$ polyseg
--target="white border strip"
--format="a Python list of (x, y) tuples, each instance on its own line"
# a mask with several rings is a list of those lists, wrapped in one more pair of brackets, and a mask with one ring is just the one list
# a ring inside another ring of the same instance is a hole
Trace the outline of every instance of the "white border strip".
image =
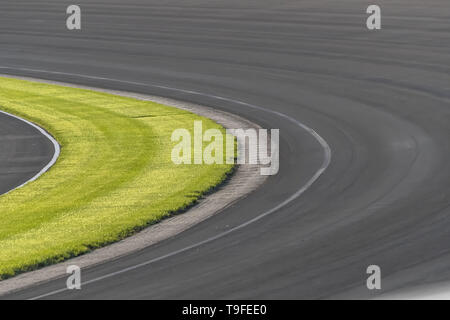
[(0, 113), (16, 119), (22, 121), (38, 130), (39, 132), (51, 141), (54, 147), (55, 152), (50, 162), (37, 174), (33, 177), (22, 184), (12, 189), (7, 192), (0, 195), (0, 196), (5, 195), (17, 189), (21, 188), (27, 184), (36, 180), (50, 169), (56, 162), (60, 154), (60, 146), (58, 142), (45, 130), (37, 125), (25, 119), (21, 118), (17, 116), (1, 110), (0, 109)]

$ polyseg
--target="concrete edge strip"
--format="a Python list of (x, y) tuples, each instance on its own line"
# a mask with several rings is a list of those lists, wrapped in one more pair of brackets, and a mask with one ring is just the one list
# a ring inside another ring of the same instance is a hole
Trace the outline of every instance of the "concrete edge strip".
[[(145, 248), (176, 235), (221, 211), (258, 188), (266, 180), (268, 176), (260, 176), (260, 165), (240, 165), (227, 183), (221, 187), (215, 192), (201, 199), (198, 204), (191, 208), (186, 213), (168, 218), (143, 230), (135, 235), (105, 247), (100, 248), (81, 256), (73, 258), (58, 264), (48, 266), (38, 270), (21, 274), (17, 276), (0, 282), (0, 296), (8, 294), (48, 281), (66, 276), (66, 268), (70, 265), (76, 265), (81, 268), (85, 268), (110, 261)], [(19, 77), (7, 75), (0, 76), (33, 81), (70, 87), (86, 89), (159, 103), (189, 111), (213, 120), (228, 129), (241, 128), (261, 128), (258, 125), (240, 117), (232, 114), (207, 107), (172, 99), (113, 90), (102, 89), (53, 81), (49, 81), (27, 77)], [(35, 180), (52, 166), (54, 162), (34, 178)], [(52, 138), (56, 142), (57, 148), (55, 162), (60, 151), (59, 144)], [(45, 132), (46, 136), (52, 137), (44, 130), (31, 123), (30, 124)]]

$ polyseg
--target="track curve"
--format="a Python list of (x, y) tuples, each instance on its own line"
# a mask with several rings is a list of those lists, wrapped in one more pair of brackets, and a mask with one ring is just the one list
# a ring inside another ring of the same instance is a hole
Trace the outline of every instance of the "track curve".
[[(450, 279), (449, 215), (450, 209), (449, 83), (450, 37), (448, 32), (450, 7), (445, 0), (433, 0), (425, 4), (417, 0), (379, 1), (383, 11), (383, 30), (370, 33), (365, 27), (365, 7), (358, 1), (240, 1), (171, 0), (162, 5), (157, 1), (134, 0), (127, 2), (95, 0), (80, 4), (85, 15), (82, 32), (67, 32), (60, 15), (66, 9), (55, 0), (0, 4), (0, 72), (173, 97), (211, 106), (241, 115), (267, 128), (281, 128), (280, 172), (252, 194), (216, 216), (169, 240), (111, 263), (84, 270), (83, 281), (95, 279), (168, 254), (233, 228), (282, 203), (311, 178), (323, 163), (323, 150), (313, 136), (272, 112), (256, 111), (232, 102), (237, 100), (285, 114), (316, 130), (328, 143), (333, 151), (333, 160), (328, 169), (306, 193), (274, 214), (224, 237), (143, 267), (87, 285), (79, 292), (62, 292), (51, 298), (321, 298), (337, 297), (366, 298), (379, 293), (369, 292), (365, 287), (367, 265), (376, 264), (382, 268), (384, 292), (409, 286)], [(62, 288), (65, 282), (61, 279), (19, 292), (7, 298), (32, 298)], [(183, 88), (185, 92), (174, 92), (164, 87)], [(160, 88), (140, 85), (136, 83), (159, 84)], [(122, 79), (121, 84), (107, 79)], [(202, 96), (187, 91), (202, 92)]]
[(3, 111), (0, 110), (0, 196), (12, 190), (22, 187), (23, 185), (36, 179), (54, 164), (59, 154), (59, 145), (55, 140), (42, 129), (27, 121)]

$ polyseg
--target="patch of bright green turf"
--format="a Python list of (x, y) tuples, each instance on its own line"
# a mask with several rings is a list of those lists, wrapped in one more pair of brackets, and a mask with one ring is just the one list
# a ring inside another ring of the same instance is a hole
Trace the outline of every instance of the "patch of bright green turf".
[(98, 92), (5, 78), (0, 78), (0, 109), (17, 115), (36, 123), (50, 132), (61, 145), (61, 155), (54, 167), (40, 178), (22, 188), (0, 197), (0, 279), (79, 255), (101, 246), (121, 239), (193, 204), (202, 195), (221, 183), (233, 169), (233, 165), (174, 165), (171, 160), (171, 150), (175, 144), (170, 138), (174, 128), (185, 128), (193, 131), (193, 120), (202, 120), (204, 129), (222, 127), (210, 120), (172, 107)]

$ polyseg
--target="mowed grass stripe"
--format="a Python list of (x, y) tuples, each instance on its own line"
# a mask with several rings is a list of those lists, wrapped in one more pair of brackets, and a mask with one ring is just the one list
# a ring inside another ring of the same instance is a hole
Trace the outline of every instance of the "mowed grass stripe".
[(172, 131), (177, 128), (186, 128), (192, 132), (194, 120), (202, 120), (204, 129), (217, 128), (224, 131), (222, 127), (210, 120), (185, 111), (155, 103), (86, 90), (5, 78), (0, 78), (0, 109), (30, 120), (49, 131), (61, 145), (61, 154), (56, 164), (38, 180), (10, 193), (0, 197), (0, 279), (79, 255), (101, 246), (121, 239), (172, 214), (187, 208), (206, 192), (221, 183), (233, 169), (233, 165), (174, 165), (171, 160), (171, 151), (174, 144), (170, 139)]

